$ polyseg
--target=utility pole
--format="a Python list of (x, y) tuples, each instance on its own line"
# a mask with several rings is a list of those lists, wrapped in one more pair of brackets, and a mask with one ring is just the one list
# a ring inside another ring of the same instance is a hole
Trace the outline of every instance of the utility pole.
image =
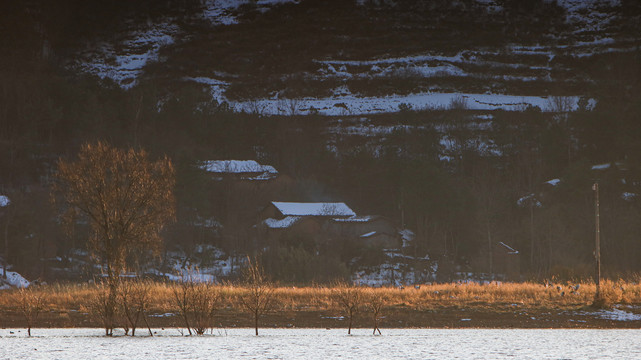
[(595, 301), (599, 301), (601, 296), (600, 291), (600, 279), (601, 275), (600, 266), (600, 222), (599, 199), (599, 186), (598, 182), (594, 182), (593, 189), (595, 193), (595, 249), (596, 271), (596, 275), (595, 280), (596, 286)]

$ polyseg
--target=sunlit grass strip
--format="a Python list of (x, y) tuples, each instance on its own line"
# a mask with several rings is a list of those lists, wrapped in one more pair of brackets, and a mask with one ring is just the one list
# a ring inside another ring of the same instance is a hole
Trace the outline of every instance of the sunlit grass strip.
[[(514, 306), (515, 305), (533, 307), (565, 308), (592, 304), (596, 289), (594, 283), (563, 284), (552, 284), (546, 285), (530, 282), (523, 283), (493, 283), (489, 284), (467, 283), (453, 283), (424, 285), (402, 289), (391, 287), (374, 288), (364, 287), (360, 288), (364, 295), (383, 297), (387, 308), (399, 306), (412, 309), (421, 309), (454, 306), (476, 308)], [(337, 306), (332, 296), (333, 288), (324, 286), (293, 287), (289, 286), (277, 286), (273, 293), (276, 311), (291, 311), (306, 310), (313, 311), (336, 310)], [(86, 306), (96, 294), (98, 288), (93, 284), (55, 284), (40, 286), (33, 290), (43, 295), (44, 301), (44, 311), (86, 310)], [(641, 304), (641, 287), (638, 283), (606, 280), (601, 283), (601, 293), (608, 304)], [(160, 313), (175, 311), (172, 288), (178, 285), (172, 283), (154, 282), (151, 286), (151, 297), (150, 311)], [(217, 285), (222, 295), (224, 308), (240, 311), (239, 299), (249, 290), (240, 285)], [(22, 299), (18, 290), (1, 290), (0, 295), (0, 309), (8, 311), (17, 311)]]

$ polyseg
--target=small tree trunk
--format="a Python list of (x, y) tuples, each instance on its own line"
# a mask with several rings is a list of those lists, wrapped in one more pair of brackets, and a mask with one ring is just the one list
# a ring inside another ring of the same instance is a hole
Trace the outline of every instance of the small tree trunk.
[(255, 335), (258, 336), (258, 319), (259, 315), (257, 310), (254, 315), (255, 319)]
[(142, 315), (149, 332), (150, 336), (153, 337), (153, 333), (151, 329), (147, 320), (147, 318), (145, 314), (143, 313)]

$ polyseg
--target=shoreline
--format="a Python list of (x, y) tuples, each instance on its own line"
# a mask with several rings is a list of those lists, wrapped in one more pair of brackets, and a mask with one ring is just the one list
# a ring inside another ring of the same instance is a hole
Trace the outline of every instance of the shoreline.
[[(413, 289), (346, 287), (270, 287), (270, 310), (258, 320), (260, 328), (348, 328), (340, 296), (351, 296), (357, 305), (353, 328), (372, 328), (374, 323), (373, 304), (378, 301), (383, 303), (379, 317), (381, 328), (485, 328), (493, 329), (530, 328), (628, 329), (641, 327), (641, 283), (608, 282), (602, 287), (604, 307), (593, 306), (595, 285), (587, 282), (580, 285), (556, 284), (552, 286), (533, 283), (510, 283), (486, 285), (453, 283), (424, 285)], [(102, 323), (96, 315), (96, 302), (103, 290), (92, 284), (55, 284), (34, 288), (28, 291), (10, 290), (0, 291), (0, 328), (26, 328), (28, 323), (21, 309), (41, 306), (38, 315), (31, 323), (32, 328), (63, 328), (102, 327)], [(231, 328), (254, 327), (253, 320), (242, 303), (251, 294), (248, 287), (229, 285), (197, 286), (189, 291), (204, 291), (215, 302), (212, 323), (214, 328)], [(147, 296), (145, 307), (146, 318), (150, 327), (185, 328), (176, 298), (185, 289), (180, 284), (166, 283), (143, 283)], [(118, 315), (114, 323), (123, 325), (125, 320)], [(146, 327), (145, 322), (140, 318), (138, 328)]]
[[(600, 310), (583, 307), (572, 309), (541, 309), (523, 308), (512, 311), (505, 309), (477, 309), (471, 308), (422, 310), (406, 309), (388, 309), (384, 312), (380, 325), (381, 329), (389, 328), (410, 329), (464, 329), (468, 328), (485, 329), (641, 329), (641, 316), (626, 309)], [(259, 328), (323, 328), (328, 329), (347, 328), (347, 322), (335, 311), (289, 311), (273, 311), (259, 320)], [(102, 324), (95, 316), (77, 311), (51, 311), (40, 314), (32, 328), (101, 328)], [(236, 311), (221, 310), (215, 317), (215, 328), (253, 328), (253, 322), (248, 314)], [(148, 314), (147, 319), (151, 328), (185, 328), (182, 320), (177, 314)], [(27, 323), (23, 315), (14, 311), (1, 310), (0, 315), (0, 328), (27, 328)], [(354, 328), (359, 329), (372, 328), (373, 319), (369, 313), (360, 313), (354, 319)], [(146, 328), (142, 320), (138, 327), (139, 331)]]

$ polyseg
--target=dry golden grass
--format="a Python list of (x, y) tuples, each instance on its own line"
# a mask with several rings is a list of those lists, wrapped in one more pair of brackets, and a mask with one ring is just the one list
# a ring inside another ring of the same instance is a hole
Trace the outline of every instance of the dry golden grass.
[[(422, 285), (418, 288), (409, 288), (401, 289), (389, 287), (377, 288), (360, 288), (365, 298), (374, 296), (382, 298), (388, 308), (399, 307), (420, 310), (444, 307), (493, 308), (509, 307), (515, 305), (537, 308), (565, 308), (586, 306), (593, 303), (596, 288), (594, 283), (580, 283), (577, 291), (573, 288), (577, 284), (551, 284), (547, 286), (537, 283), (525, 282), (523, 283), (495, 283), (482, 285), (475, 283), (455, 283)], [(309, 311), (337, 310), (338, 306), (333, 299), (331, 287), (316, 286), (302, 287), (289, 287), (279, 286), (273, 291), (275, 310), (284, 311), (311, 310)], [(38, 287), (35, 291), (41, 293), (44, 299), (44, 311), (53, 311), (86, 310), (85, 306), (96, 293), (96, 287), (91, 284), (52, 284)], [(641, 304), (641, 287), (638, 283), (605, 280), (600, 286), (605, 305), (624, 304)], [(154, 313), (172, 312), (176, 310), (174, 305), (172, 288), (177, 285), (169, 283), (154, 283), (151, 287), (151, 298), (150, 311)], [(243, 287), (229, 284), (219, 286), (223, 299), (223, 307), (240, 311), (239, 299), (249, 290)], [(21, 300), (21, 296), (18, 290), (1, 290), (0, 295), (0, 310), (13, 312), (18, 310)]]

